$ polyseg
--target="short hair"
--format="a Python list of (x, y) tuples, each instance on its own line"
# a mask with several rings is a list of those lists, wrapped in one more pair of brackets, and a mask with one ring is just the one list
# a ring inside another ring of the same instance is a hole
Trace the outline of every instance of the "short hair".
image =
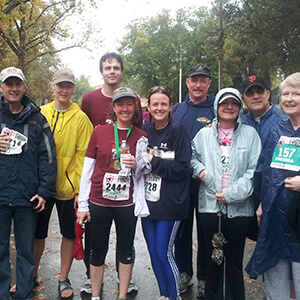
[(297, 72), (290, 75), (283, 81), (281, 83), (279, 87), (279, 95), (281, 95), (283, 88), (286, 86), (300, 87), (300, 72)]
[(104, 63), (107, 59), (110, 63), (112, 59), (116, 59), (120, 64), (121, 66), (121, 70), (123, 73), (123, 61), (121, 57), (121, 56), (114, 52), (108, 52), (104, 54), (100, 59), (99, 67), (100, 69), (101, 74), (103, 71), (103, 61)]

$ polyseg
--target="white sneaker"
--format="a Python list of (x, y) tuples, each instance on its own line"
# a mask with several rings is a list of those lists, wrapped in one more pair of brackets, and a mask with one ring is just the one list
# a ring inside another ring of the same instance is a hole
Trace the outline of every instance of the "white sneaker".
[(82, 286), (80, 291), (83, 292), (87, 293), (88, 294), (92, 294), (91, 284), (91, 280), (89, 279), (88, 279), (83, 286)]
[[(127, 294), (129, 294), (134, 291), (134, 292), (138, 292), (138, 288), (137, 286), (131, 278), (129, 284), (127, 292)], [(119, 279), (117, 276), (117, 282), (119, 286)]]

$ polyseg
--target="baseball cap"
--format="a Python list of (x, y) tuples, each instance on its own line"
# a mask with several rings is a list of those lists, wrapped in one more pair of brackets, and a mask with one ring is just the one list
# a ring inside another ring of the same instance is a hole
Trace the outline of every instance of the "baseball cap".
[(251, 88), (253, 86), (258, 86), (264, 89), (268, 89), (264, 79), (262, 77), (253, 75), (245, 79), (242, 83), (242, 94), (246, 94), (250, 87)]
[(136, 98), (135, 94), (134, 93), (130, 88), (125, 87), (121, 87), (119, 88), (115, 90), (114, 89), (112, 101), (114, 102), (115, 101), (121, 98), (125, 97), (129, 97)]
[(188, 73), (188, 77), (189, 77), (197, 75), (204, 75), (209, 77), (210, 78), (211, 78), (211, 74), (209, 68), (207, 66), (203, 65), (198, 65), (191, 67)]
[(235, 99), (236, 100), (240, 103), (241, 106), (242, 102), (241, 96), (240, 92), (236, 89), (232, 88), (225, 88), (223, 89), (222, 89), (217, 93), (216, 98), (218, 102), (217, 103), (219, 104), (226, 100), (226, 99), (231, 98)]
[(21, 69), (14, 67), (9, 67), (4, 69), (3, 69), (0, 74), (0, 82), (2, 83), (7, 79), (11, 77), (16, 77), (22, 80), (25, 85), (26, 80), (24, 75)]
[(62, 82), (69, 82), (75, 85), (75, 77), (71, 70), (65, 69), (61, 69), (56, 72), (53, 77), (52, 82), (55, 84)]

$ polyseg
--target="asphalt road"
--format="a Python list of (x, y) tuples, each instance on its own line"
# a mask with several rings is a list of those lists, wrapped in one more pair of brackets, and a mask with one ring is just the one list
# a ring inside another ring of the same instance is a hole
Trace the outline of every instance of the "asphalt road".
[[(59, 252), (61, 239), (60, 238), (59, 228), (56, 213), (52, 215), (48, 238), (46, 242), (46, 248), (42, 257), (38, 276), (39, 276), (40, 285), (35, 289), (34, 296), (34, 300), (43, 299), (56, 300), (60, 299), (58, 292), (58, 280), (60, 268), (60, 256)], [(146, 244), (142, 233), (140, 221), (138, 222), (135, 241), (136, 255), (136, 259), (133, 272), (133, 279), (138, 286), (139, 290), (137, 294), (128, 295), (127, 300), (157, 300), (159, 296), (158, 286), (152, 269)], [(118, 288), (116, 281), (115, 260), (115, 249), (116, 241), (114, 229), (112, 227), (109, 250), (106, 261), (106, 266), (102, 296), (101, 300), (117, 300)], [(80, 289), (86, 280), (85, 275), (85, 267), (83, 261), (78, 261), (74, 260), (69, 278), (75, 293), (73, 300), (86, 299), (92, 298), (84, 293), (80, 294)], [(246, 300), (261, 300), (265, 299), (265, 295), (261, 277), (255, 281), (248, 278), (246, 274), (245, 276)], [(196, 294), (197, 283), (194, 277), (194, 283), (185, 294), (182, 294), (182, 300), (190, 300), (197, 299)], [(246, 264), (252, 252), (255, 245), (252, 241), (247, 240), (245, 249), (244, 262)], [(11, 245), (11, 256), (13, 276), (12, 282), (15, 281), (14, 269), (15, 263), (15, 255), (13, 235), (12, 234)], [(194, 254), (196, 254), (197, 248), (197, 244), (195, 240), (194, 245)]]

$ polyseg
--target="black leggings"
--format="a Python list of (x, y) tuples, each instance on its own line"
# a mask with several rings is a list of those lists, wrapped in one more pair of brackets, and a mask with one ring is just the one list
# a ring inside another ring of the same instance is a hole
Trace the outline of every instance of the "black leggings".
[(124, 264), (129, 264), (133, 263), (133, 253), (132, 253), (137, 219), (134, 215), (134, 205), (123, 207), (108, 207), (96, 205), (90, 202), (89, 205), (91, 216), (90, 228), (91, 250), (90, 264), (94, 266), (101, 266), (104, 264), (109, 244), (109, 238), (112, 221), (115, 221), (117, 241), (116, 250), (120, 262)]

